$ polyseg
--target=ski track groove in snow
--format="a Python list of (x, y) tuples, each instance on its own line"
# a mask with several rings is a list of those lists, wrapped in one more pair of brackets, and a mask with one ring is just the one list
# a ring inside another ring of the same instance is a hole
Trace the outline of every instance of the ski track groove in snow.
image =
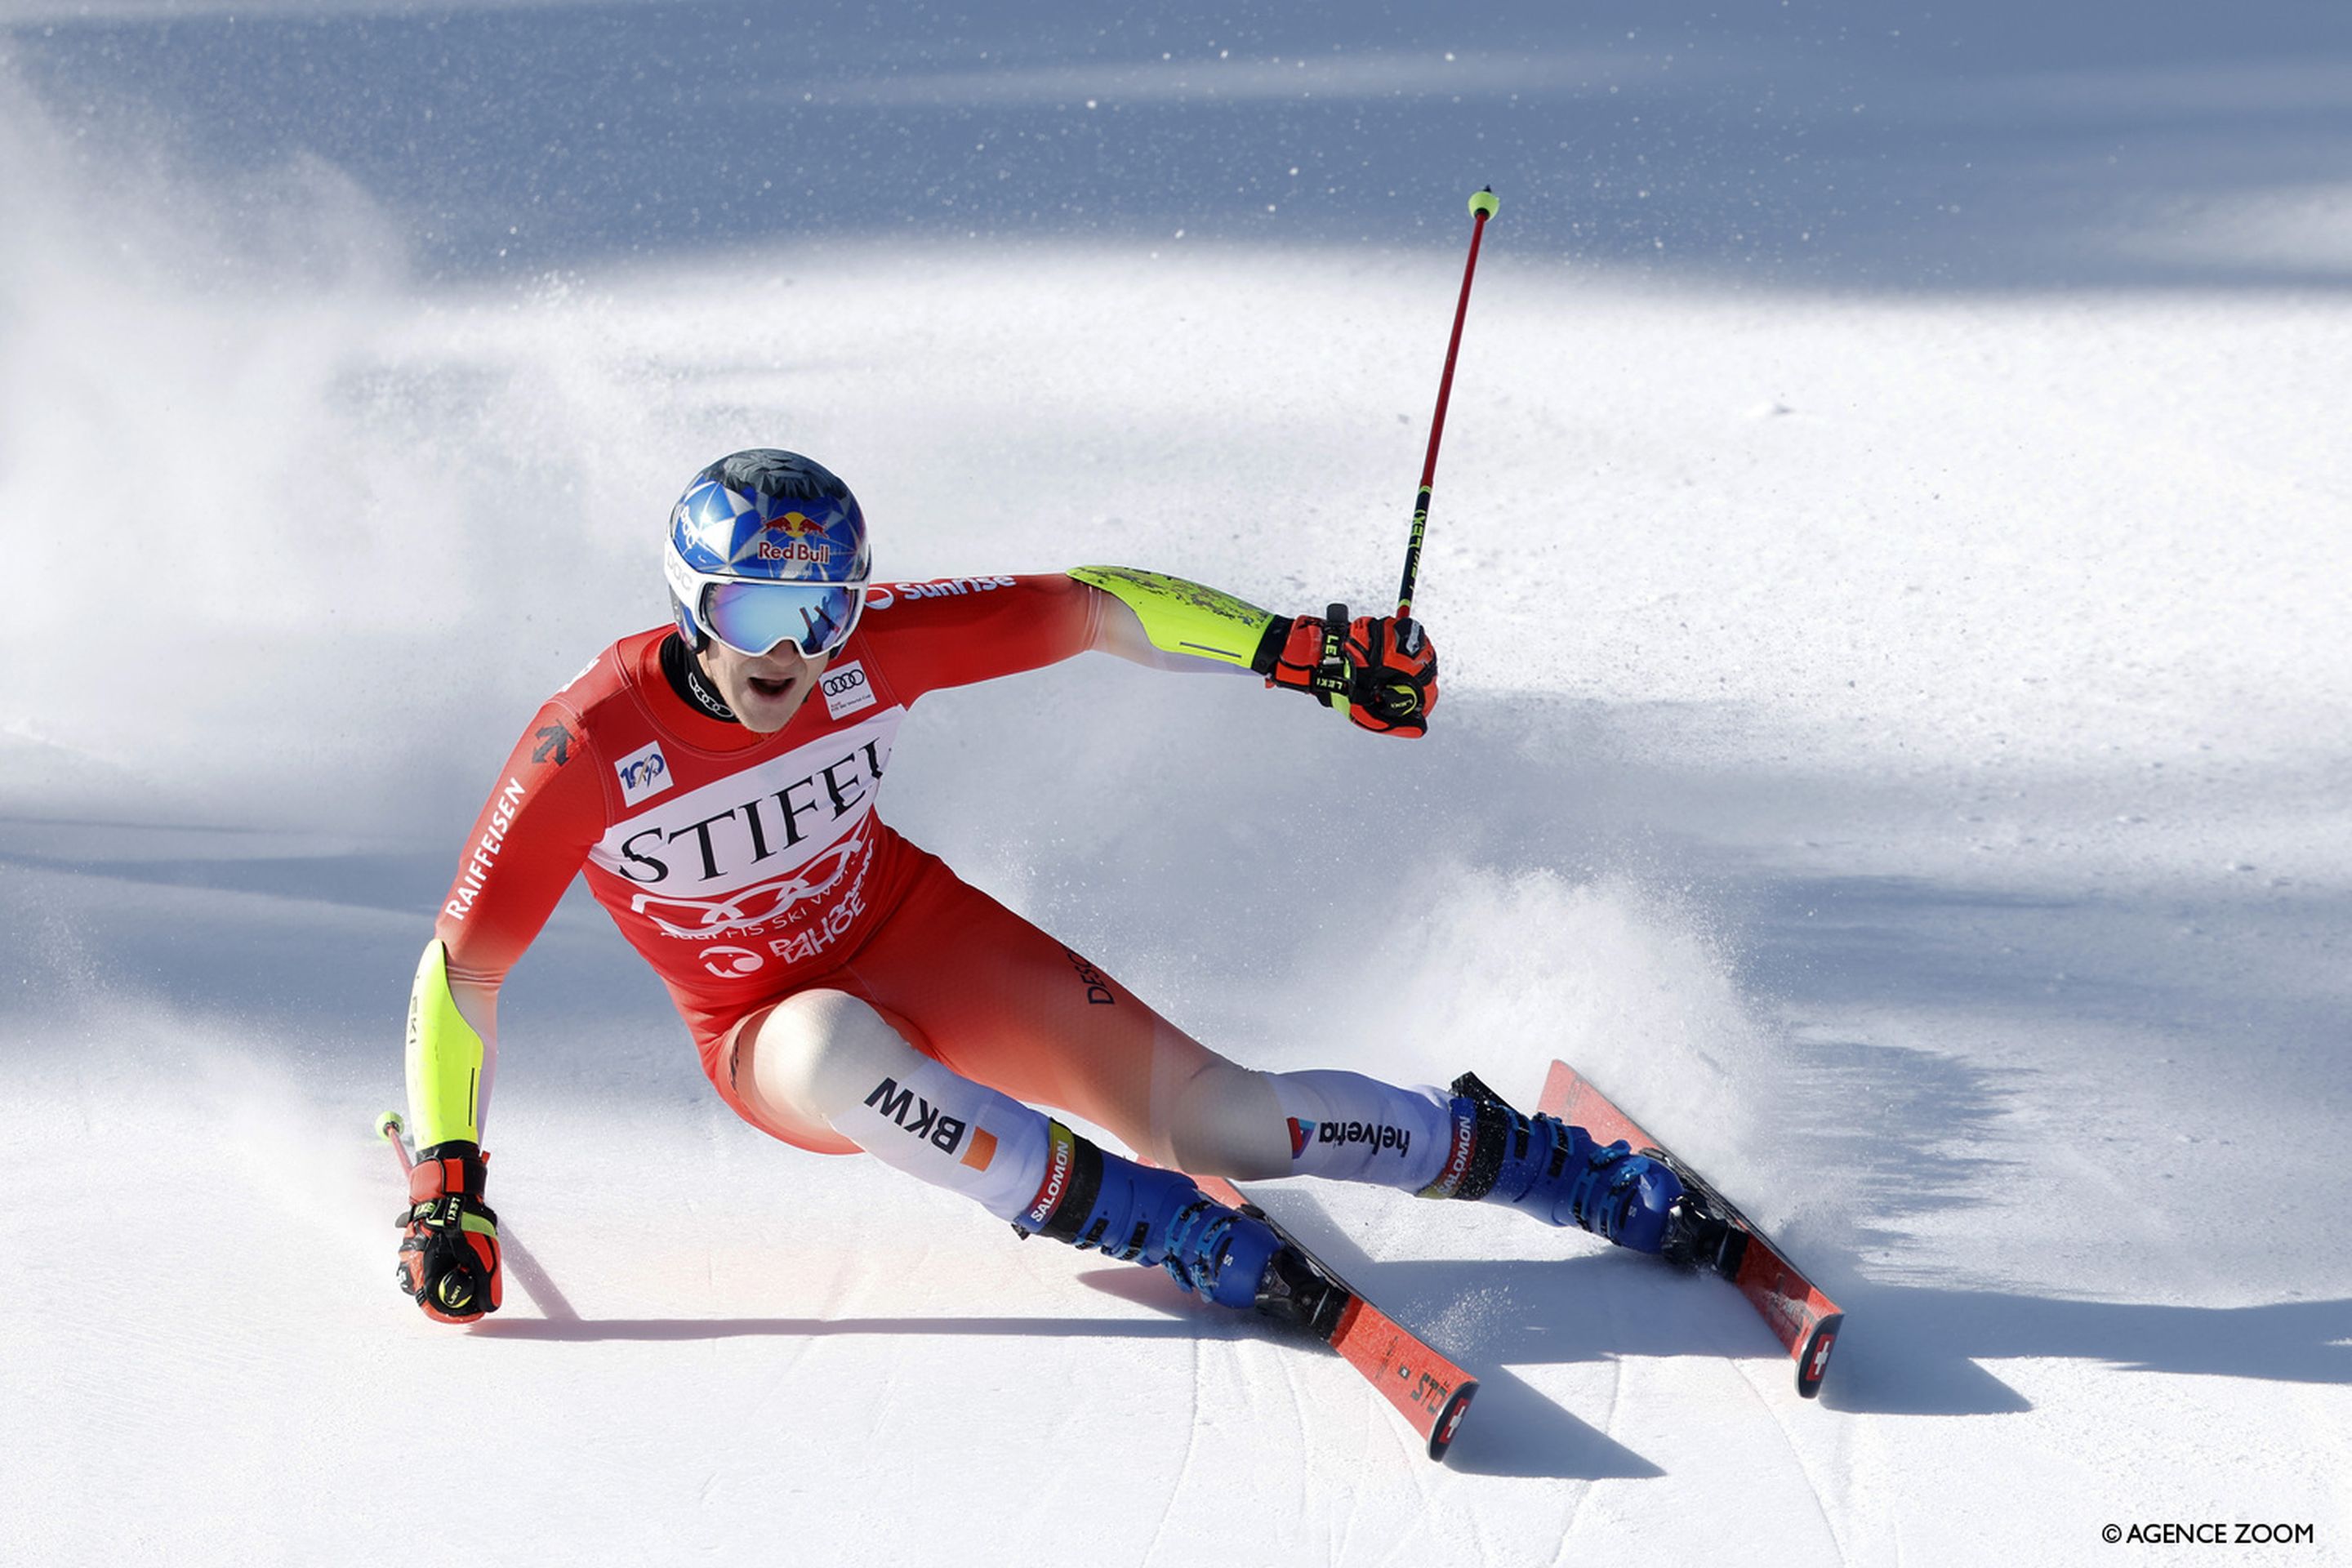
[[(1622, 1354), (1610, 1357), (1610, 1382), (1608, 1401), (1598, 1428), (1603, 1436), (1613, 1441), (1625, 1374), (1625, 1363)], [(1559, 1535), (1559, 1548), (1553, 1560), (1556, 1568), (1566, 1563), (1569, 1542), (1598, 1482), (1588, 1479), (1579, 1483), (1577, 1493)], [(1606, 1292), (1606, 1309), (1612, 1335), (1619, 1327), (1623, 1309), (1618, 1293)]]
[[(1414, 1462), (1412, 1454), (1403, 1457), (1403, 1472), (1412, 1481), (1418, 1499), (1418, 1505), (1412, 1516), (1416, 1521), (1428, 1521), (1433, 1510), (1436, 1466)], [(1375, 1561), (1373, 1568), (1397, 1562), (1412, 1552), (1417, 1557), (1419, 1545), (1414, 1530), (1399, 1530), (1389, 1533), (1384, 1548)], [(1493, 1561), (1484, 1552), (1482, 1538), (1479, 1562)]]
[(1825, 1499), (1792, 1430), (1776, 1402), (1749, 1372), (1746, 1358), (1727, 1355), (1727, 1363), (1780, 1434), (1799, 1475), (1803, 1479), (1822, 1526), (1842, 1565), (1851, 1563)]
[(1190, 1394), (1186, 1415), (1184, 1451), (1167, 1489), (1161, 1510), (1139, 1561), (1148, 1564), (1153, 1560), (1178, 1500), (1190, 1479), (1200, 1439), (1201, 1380), (1203, 1373), (1202, 1340), (1196, 1335), (1186, 1339), (1190, 1374), (1189, 1379)]
[[(1460, 1517), (1466, 1517), (1471, 1527), (1471, 1534), (1475, 1549), (1475, 1561), (1481, 1563), (1503, 1563), (1509, 1560), (1507, 1555), (1498, 1555), (1489, 1531), (1489, 1522), (1486, 1510), (1474, 1508), (1465, 1510)], [(1434, 1478), (1433, 1484), (1445, 1484), (1451, 1489), (1451, 1484), (1442, 1475)]]
[[(1332, 1562), (1347, 1562), (1356, 1533), (1358, 1510), (1352, 1509), (1345, 1510), (1339, 1521), (1336, 1545), (1331, 1555)], [(1370, 1427), (1364, 1415), (1360, 1413), (1355, 1425), (1358, 1459), (1356, 1463), (1362, 1464)]]
[[(1288, 1397), (1287, 1411), (1295, 1449), (1302, 1455), (1311, 1452), (1312, 1439), (1307, 1422), (1307, 1404), (1301, 1380), (1305, 1363), (1286, 1352), (1276, 1357), (1274, 1363), (1281, 1373)], [(1302, 1520), (1310, 1517), (1310, 1500), (1306, 1465), (1289, 1467), (1292, 1495), (1291, 1514)], [(1255, 1386), (1246, 1378), (1245, 1386)]]

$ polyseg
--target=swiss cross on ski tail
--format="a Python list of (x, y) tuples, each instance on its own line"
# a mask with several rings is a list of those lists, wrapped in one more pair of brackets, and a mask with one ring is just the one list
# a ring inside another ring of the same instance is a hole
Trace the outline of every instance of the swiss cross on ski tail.
[(1644, 1131), (1593, 1085), (1563, 1062), (1554, 1060), (1538, 1104), (1538, 1112), (1584, 1129), (1597, 1144), (1624, 1141), (1637, 1152), (1664, 1163), (1680, 1180), (1685, 1194), (1667, 1252), (1675, 1260), (1709, 1268), (1732, 1282), (1749, 1301), (1796, 1362), (1797, 1392), (1808, 1398), (1817, 1395), (1843, 1320), (1843, 1312), (1801, 1272), (1769, 1237), (1696, 1171)]

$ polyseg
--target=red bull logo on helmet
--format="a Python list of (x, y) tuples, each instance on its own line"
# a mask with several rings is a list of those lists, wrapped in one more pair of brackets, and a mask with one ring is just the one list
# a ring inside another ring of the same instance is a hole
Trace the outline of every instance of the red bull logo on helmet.
[(763, 537), (757, 542), (756, 556), (762, 561), (807, 563), (829, 565), (835, 552), (832, 545), (824, 541), (825, 525), (798, 510), (786, 512), (767, 521), (762, 534), (785, 534), (783, 542)]

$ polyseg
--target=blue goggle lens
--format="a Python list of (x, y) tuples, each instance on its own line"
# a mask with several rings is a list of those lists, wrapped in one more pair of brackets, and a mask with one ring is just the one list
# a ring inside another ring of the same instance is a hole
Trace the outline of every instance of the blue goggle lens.
[(740, 652), (758, 657), (788, 641), (810, 657), (828, 652), (845, 643), (863, 605), (864, 584), (762, 582), (740, 580), (716, 584), (706, 590), (705, 619), (719, 639)]

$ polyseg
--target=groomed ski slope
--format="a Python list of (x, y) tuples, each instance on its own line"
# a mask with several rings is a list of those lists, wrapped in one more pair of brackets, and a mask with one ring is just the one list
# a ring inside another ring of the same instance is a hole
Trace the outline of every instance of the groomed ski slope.
[[(1235, 1057), (1435, 1082), (1468, 1067), (1525, 1103), (1562, 1055), (1738, 1195), (1851, 1313), (1818, 1404), (1734, 1292), (1496, 1211), (1305, 1183), (1262, 1194), (1381, 1303), (1486, 1381), (1444, 1468), (1343, 1364), (1186, 1301), (1160, 1276), (1034, 1241), (877, 1166), (770, 1143), (718, 1105), (661, 991), (584, 899), (568, 901), (504, 995), (490, 1192), (510, 1240), (507, 1310), (471, 1332), (431, 1326), (391, 1289), (396, 1174), (368, 1123), (396, 1100), (406, 984), (471, 815), (521, 720), (606, 640), (661, 618), (655, 530), (686, 474), (738, 445), (812, 451), (856, 484), (894, 580), (1129, 562), (1191, 574), (1290, 610), (1390, 594), (1459, 259), (1446, 237), (1391, 247), (1264, 237), (761, 237), (511, 276), (403, 268), (410, 217), (325, 160), (235, 181), (169, 163), (110, 165), (155, 201), (135, 234), (75, 178), (74, 126), (27, 24), (0, 85), (0, 172), (26, 211), (0, 254), (0, 1562), (773, 1562), (1553, 1563), (1633, 1552), (1654, 1563), (2329, 1562), (2352, 1552), (2352, 1180), (2344, 1163), (2352, 880), (2344, 400), (2352, 321), (2324, 220), (2263, 231), (2304, 259), (2300, 277), (1865, 289), (1586, 264), (1560, 242), (1515, 251), (1508, 189), (1474, 301), (1417, 605), (1442, 647), (1444, 697), (1427, 742), (1385, 744), (1244, 679), (1171, 679), (1097, 658), (924, 702), (892, 760), (888, 819)], [(2105, 1546), (2105, 1524), (2309, 1524), (2298, 1546)], [(293, 252), (240, 228), (251, 212), (313, 234)]]

